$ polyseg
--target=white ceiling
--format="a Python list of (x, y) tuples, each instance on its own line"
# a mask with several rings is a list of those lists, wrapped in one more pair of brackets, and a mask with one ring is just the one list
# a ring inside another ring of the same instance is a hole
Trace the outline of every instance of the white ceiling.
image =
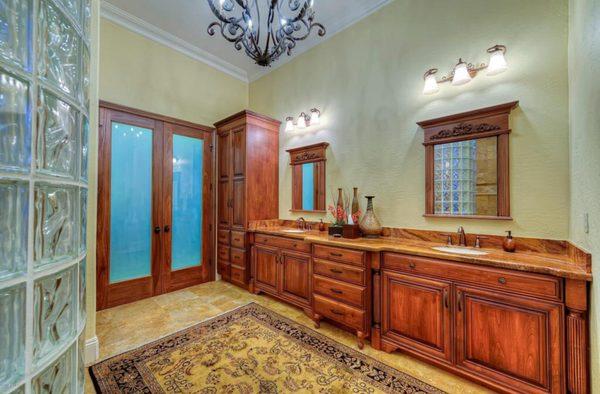
[[(242, 51), (237, 51), (232, 44), (224, 40), (219, 33), (212, 37), (207, 34), (207, 26), (215, 20), (206, 0), (102, 0), (102, 16), (122, 26), (175, 49), (245, 81), (253, 81), (285, 63), (295, 56), (316, 45), (378, 9), (393, 0), (315, 0), (316, 21), (322, 23), (327, 31), (326, 36), (321, 38), (313, 31), (310, 37), (303, 41), (299, 41), (291, 56), (283, 55), (270, 67), (265, 68), (257, 65)], [(267, 0), (257, 0), (264, 2), (266, 8)]]

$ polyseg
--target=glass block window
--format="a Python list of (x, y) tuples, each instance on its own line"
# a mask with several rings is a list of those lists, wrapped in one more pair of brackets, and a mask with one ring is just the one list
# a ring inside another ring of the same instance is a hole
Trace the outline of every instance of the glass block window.
[(477, 155), (477, 140), (469, 140), (445, 144), (434, 145), (434, 208), (436, 214), (461, 215), (476, 215), (476, 205)]
[(0, 0), (0, 393), (82, 393), (84, 380), (83, 355), (84, 342), (86, 279), (85, 271), (88, 182), (88, 155), (90, 88), (90, 33), (92, 6), (96, 0)]

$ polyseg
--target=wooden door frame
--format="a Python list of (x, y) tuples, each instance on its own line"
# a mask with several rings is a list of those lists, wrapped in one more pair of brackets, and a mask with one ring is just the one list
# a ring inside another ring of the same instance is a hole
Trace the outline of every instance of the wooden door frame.
[[(208, 190), (203, 184), (203, 210), (208, 209), (208, 223), (203, 223), (203, 231), (209, 228), (202, 248), (207, 248), (206, 255), (208, 256), (207, 269), (202, 275), (200, 282), (215, 281), (215, 236), (216, 218), (214, 213), (215, 205), (215, 168), (214, 129), (210, 127), (101, 100), (99, 104), (99, 129), (97, 230), (96, 267), (97, 289), (97, 311), (174, 290), (165, 279), (164, 272), (169, 272), (170, 267), (159, 266), (160, 260), (165, 261), (165, 251), (158, 246), (165, 242), (155, 242), (157, 236), (153, 233), (152, 248), (152, 275), (149, 283), (147, 278), (134, 279), (135, 284), (140, 288), (140, 292), (125, 288), (116, 292), (112, 290), (109, 297), (110, 220), (110, 184), (111, 176), (110, 155), (111, 151), (110, 138), (110, 129), (107, 129), (111, 114), (116, 114), (125, 121), (134, 122), (159, 132), (159, 140), (155, 141), (153, 135), (153, 178), (158, 185), (153, 185), (152, 221), (154, 226), (164, 221), (155, 201), (164, 197), (162, 159), (155, 160), (157, 152), (162, 156), (164, 149), (164, 128), (167, 124), (179, 128), (191, 129), (195, 133), (203, 133), (206, 153), (206, 144), (208, 140), (209, 165), (203, 169), (204, 175), (209, 174)], [(194, 280), (183, 284), (179, 288), (195, 284)]]

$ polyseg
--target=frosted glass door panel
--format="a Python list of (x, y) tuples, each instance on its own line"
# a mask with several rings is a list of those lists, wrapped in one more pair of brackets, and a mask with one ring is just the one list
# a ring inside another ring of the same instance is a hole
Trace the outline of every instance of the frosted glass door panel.
[(152, 130), (144, 128), (113, 122), (111, 134), (111, 173), (110, 206), (110, 283), (118, 282), (147, 276), (151, 275), (151, 245), (152, 229), (151, 225), (152, 213)]
[(203, 140), (175, 134), (173, 136), (172, 213), (172, 260), (171, 269), (175, 270), (202, 265), (202, 214), (203, 198), (202, 193), (203, 171)]
[(314, 201), (314, 163), (306, 163), (302, 165), (302, 210), (315, 210)]

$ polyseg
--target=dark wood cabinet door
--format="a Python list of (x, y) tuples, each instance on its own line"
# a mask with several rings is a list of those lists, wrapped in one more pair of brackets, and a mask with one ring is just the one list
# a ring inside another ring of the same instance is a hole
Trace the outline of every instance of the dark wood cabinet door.
[(218, 221), (219, 227), (225, 228), (229, 228), (231, 224), (231, 213), (230, 182), (227, 180), (219, 180), (218, 187)]
[(310, 256), (282, 250), (281, 253), (281, 271), (280, 292), (284, 295), (295, 299), (308, 305), (310, 304), (311, 285)]
[(243, 177), (245, 174), (245, 128), (241, 127), (231, 131), (231, 152), (232, 172), (232, 177)]
[(229, 132), (220, 132), (218, 135), (218, 168), (219, 180), (227, 179), (230, 175), (231, 157), (230, 153), (231, 149), (230, 137), (231, 133)]
[(386, 337), (408, 349), (445, 362), (452, 362), (452, 329), (450, 290), (450, 282), (428, 279), (392, 272), (383, 271), (382, 300), (382, 336)]
[(254, 269), (254, 279), (257, 286), (274, 294), (278, 293), (278, 274), (279, 258), (278, 249), (256, 245), (253, 249), (253, 257), (255, 266)]
[(560, 373), (565, 368), (563, 351), (561, 347), (563, 340), (563, 305), (528, 298), (501, 294), (497, 292), (457, 286), (456, 291), (456, 325), (457, 367), (501, 384), (518, 392), (565, 392), (564, 374)]
[(245, 181), (242, 177), (242, 179), (234, 179), (232, 183), (231, 202), (231, 226), (234, 228), (245, 229), (246, 225), (245, 194)]

